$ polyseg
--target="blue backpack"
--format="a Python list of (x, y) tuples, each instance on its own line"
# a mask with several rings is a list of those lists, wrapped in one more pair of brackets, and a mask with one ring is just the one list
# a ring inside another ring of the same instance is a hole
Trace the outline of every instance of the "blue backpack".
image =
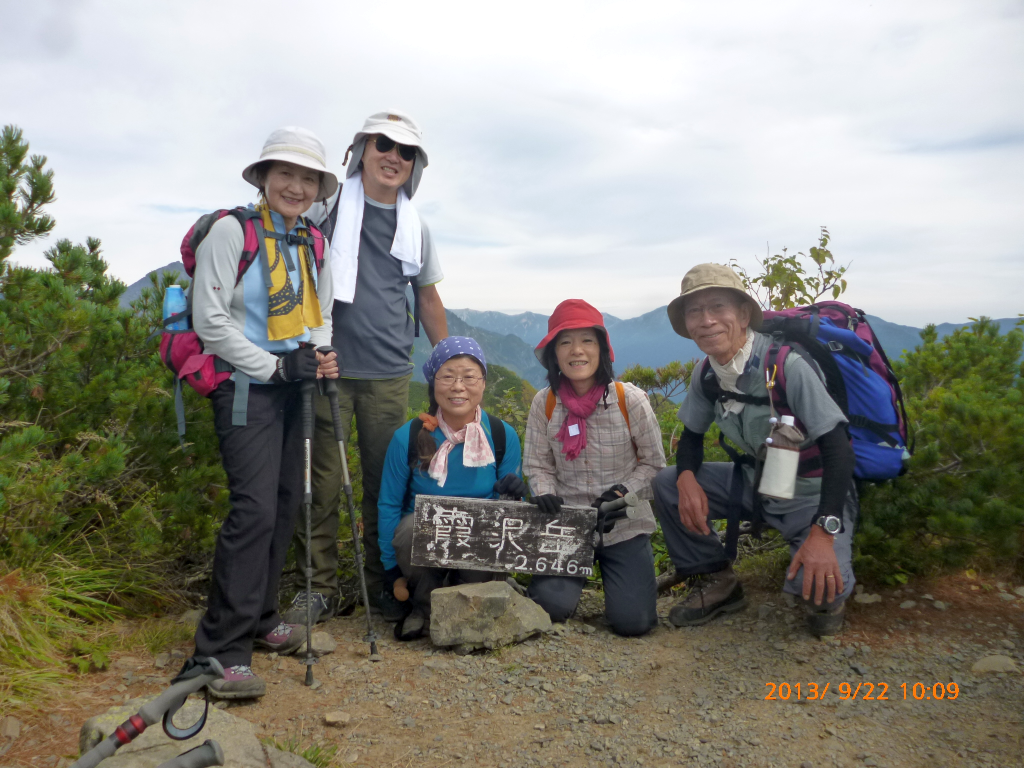
[[(854, 477), (859, 480), (882, 481), (894, 478), (905, 473), (912, 450), (908, 445), (908, 424), (901, 387), (889, 361), (862, 311), (837, 301), (827, 301), (807, 306), (778, 311), (766, 311), (760, 332), (771, 335), (774, 339), (765, 358), (765, 370), (776, 370), (775, 385), (770, 391), (771, 403), (779, 414), (794, 415), (786, 400), (784, 365), (786, 357), (794, 348), (812, 359), (822, 374), (827, 390), (849, 421), (849, 432), (856, 457)], [(713, 401), (740, 399), (767, 406), (769, 398), (755, 398), (722, 391), (706, 359), (700, 373), (700, 382), (706, 396)], [(801, 464), (812, 468), (819, 449), (813, 444), (801, 454)], [(806, 476), (821, 476), (820, 461), (818, 457), (816, 471), (802, 472)]]

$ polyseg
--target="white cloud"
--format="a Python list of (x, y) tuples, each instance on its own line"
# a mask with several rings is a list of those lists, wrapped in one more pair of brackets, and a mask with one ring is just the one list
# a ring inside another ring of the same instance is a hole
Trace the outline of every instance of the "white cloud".
[[(253, 195), (239, 175), (271, 129), (288, 122), (307, 126), (323, 137), (335, 168), (366, 113), (393, 106), (407, 110), (423, 125), (432, 163), (416, 198), (438, 242), (447, 278), (440, 288), (448, 306), (549, 311), (561, 298), (580, 296), (619, 316), (637, 315), (671, 299), (686, 268), (702, 260), (752, 262), (766, 247), (804, 249), (814, 243), (819, 225), (828, 224), (838, 260), (851, 261), (849, 301), (891, 320), (914, 323), (1017, 314), (1024, 275), (1024, 66), (1024, 11), (1014, 2), (869, 3), (521, 2), (515, 4), (447, 3), (68, 3), (0, 3), (0, 17), (16, 31), (0, 54), (6, 85), (0, 97), (1, 121), (17, 123), (56, 171), (55, 237), (101, 236), (112, 272), (129, 282), (176, 258), (181, 236), (200, 210), (245, 202)], [(45, 244), (19, 249), (16, 260), (38, 264)]]

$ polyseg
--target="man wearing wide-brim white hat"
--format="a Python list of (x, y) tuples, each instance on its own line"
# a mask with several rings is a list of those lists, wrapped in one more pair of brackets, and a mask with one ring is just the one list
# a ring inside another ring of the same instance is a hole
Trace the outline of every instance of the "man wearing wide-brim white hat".
[[(398, 620), (405, 613), (386, 586), (378, 542), (377, 503), (385, 453), (394, 431), (405, 422), (412, 367), (411, 352), (420, 321), (432, 346), (448, 335), (445, 309), (435, 286), (443, 276), (430, 233), (411, 202), (428, 161), (419, 126), (407, 115), (394, 109), (370, 115), (346, 152), (347, 176), (339, 192), (311, 209), (308, 214), (331, 238), (330, 260), (334, 282), (333, 343), (340, 361), (339, 398), (346, 442), (351, 418), (355, 415), (363, 483), (362, 517), (366, 575), (372, 608), (390, 620)], [(321, 622), (336, 613), (340, 602), (337, 574), (337, 539), (341, 484), (341, 466), (326, 397), (317, 401), (317, 421), (313, 455), (312, 560), (314, 572), (313, 610)], [(298, 593), (286, 618), (305, 617), (305, 592)], [(296, 536), (297, 562), (305, 561), (304, 537)], [(410, 283), (415, 297), (410, 307), (405, 294)], [(297, 530), (304, 531), (304, 520), (300, 520)]]

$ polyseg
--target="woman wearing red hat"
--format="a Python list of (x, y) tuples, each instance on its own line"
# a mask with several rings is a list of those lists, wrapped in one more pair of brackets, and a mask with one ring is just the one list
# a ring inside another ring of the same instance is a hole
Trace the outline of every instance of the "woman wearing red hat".
[[(650, 537), (657, 527), (648, 499), (653, 498), (651, 481), (665, 464), (660, 428), (644, 391), (630, 384), (615, 382), (612, 366), (614, 355), (601, 313), (583, 300), (571, 299), (560, 303), (548, 321), (548, 333), (534, 351), (548, 373), (549, 386), (539, 391), (533, 400), (526, 430), (523, 469), (529, 478), (535, 504), (553, 516), (560, 513), (562, 504), (596, 506), (632, 491), (643, 499), (637, 517), (620, 519), (595, 535), (596, 559), (600, 564), (604, 588), (606, 617), (614, 632), (627, 636), (644, 634), (656, 626), (656, 581)], [(564, 621), (575, 611), (585, 580), (566, 576), (534, 575), (528, 595), (545, 609), (553, 621)]]

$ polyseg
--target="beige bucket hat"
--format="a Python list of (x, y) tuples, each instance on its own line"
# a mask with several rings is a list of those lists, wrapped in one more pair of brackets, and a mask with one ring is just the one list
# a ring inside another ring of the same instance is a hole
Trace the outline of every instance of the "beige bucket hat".
[(729, 266), (710, 263), (695, 265), (687, 272), (682, 280), (680, 296), (676, 298), (668, 305), (667, 313), (675, 333), (685, 338), (691, 338), (685, 326), (685, 301), (688, 296), (710, 288), (720, 288), (730, 290), (737, 294), (741, 300), (747, 302), (751, 308), (750, 327), (756, 331), (761, 327), (763, 316), (760, 306), (746, 291), (739, 275)]
[[(350, 177), (359, 171), (366, 140), (368, 136), (381, 134), (398, 143), (416, 147), (417, 151), (410, 177), (403, 186), (407, 195), (411, 200), (419, 184), (423, 170), (429, 163), (422, 141), (422, 132), (419, 126), (409, 115), (397, 110), (387, 110), (370, 115), (365, 121), (361, 130), (356, 133), (348, 150), (343, 164), (347, 165), (346, 178)], [(349, 157), (351, 151), (351, 163)]]
[(255, 167), (263, 162), (278, 160), (291, 163), (321, 172), (322, 180), (316, 201), (320, 201), (334, 194), (339, 185), (338, 177), (326, 168), (326, 152), (323, 144), (317, 136), (310, 131), (300, 127), (288, 126), (273, 131), (265, 142), (259, 159), (246, 167), (242, 173), (243, 179), (257, 188), (260, 186)]

